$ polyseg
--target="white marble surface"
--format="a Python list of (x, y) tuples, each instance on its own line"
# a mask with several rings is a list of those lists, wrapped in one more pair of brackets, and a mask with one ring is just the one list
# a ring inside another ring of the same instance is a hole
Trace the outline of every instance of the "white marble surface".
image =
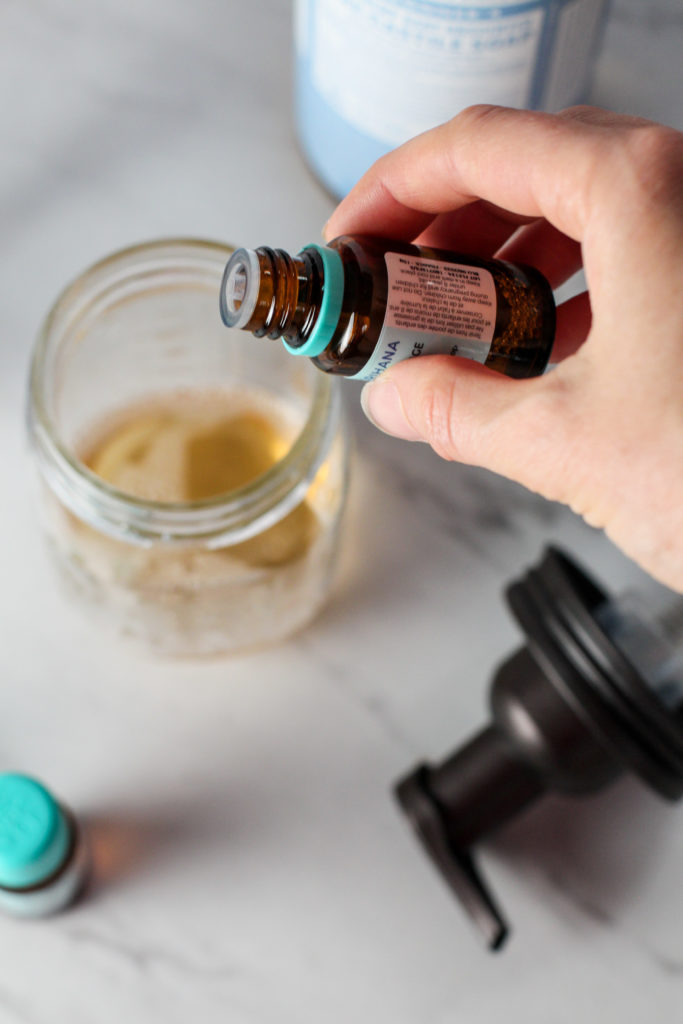
[[(21, 414), (29, 349), (41, 317), (62, 284), (96, 257), (132, 241), (175, 233), (296, 246), (316, 236), (332, 205), (303, 165), (292, 136), (290, 105), (289, 4), (270, 0), (89, 0), (5, 0), (0, 7), (0, 443), (4, 476), (0, 514), (0, 670), (3, 685), (0, 766), (39, 774), (89, 822), (98, 866), (90, 898), (58, 919), (39, 924), (0, 920), (0, 1024), (120, 1024), (365, 1022), (451, 1024), (675, 1021), (683, 1004), (683, 809), (667, 807), (631, 781), (571, 810), (552, 802), (500, 837), (484, 855), (490, 878), (517, 929), (507, 953), (497, 958), (481, 952), (463, 916), (423, 857), (388, 795), (391, 782), (422, 756), (440, 757), (481, 722), (489, 670), (518, 640), (501, 602), (500, 588), (552, 539), (568, 546), (616, 588), (638, 577), (635, 568), (572, 515), (482, 472), (442, 464), (428, 451), (379, 436), (357, 415), (353, 385), (347, 393), (358, 440), (349, 542), (336, 600), (309, 631), (275, 650), (231, 661), (162, 663), (97, 633), (56, 591), (36, 532)], [(595, 100), (681, 126), (683, 16), (680, 0), (616, 0), (596, 81)]]

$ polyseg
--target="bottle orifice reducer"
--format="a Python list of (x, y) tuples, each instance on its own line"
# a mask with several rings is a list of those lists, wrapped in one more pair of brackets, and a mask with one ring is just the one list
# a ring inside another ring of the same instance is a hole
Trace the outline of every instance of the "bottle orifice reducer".
[(220, 292), (221, 315), (226, 325), (251, 331), (257, 337), (281, 338), (291, 354), (308, 356), (321, 370), (368, 382), (402, 359), (431, 354), (447, 354), (472, 359), (513, 378), (541, 375), (547, 365), (555, 335), (555, 306), (550, 285), (537, 269), (508, 262), (376, 238), (342, 236), (325, 245), (308, 245), (294, 257), (279, 248), (237, 249), (226, 266)]

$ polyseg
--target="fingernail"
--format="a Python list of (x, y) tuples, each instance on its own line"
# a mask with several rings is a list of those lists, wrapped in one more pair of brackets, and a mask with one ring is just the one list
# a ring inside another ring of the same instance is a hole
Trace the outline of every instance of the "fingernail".
[(374, 382), (364, 385), (360, 395), (360, 400), (363, 411), (372, 424), (380, 430), (390, 435), (405, 440), (416, 441), (423, 440), (406, 418), (401, 402), (398, 390), (392, 382), (380, 379)]
[(326, 221), (322, 229), (321, 234), (324, 241), (328, 241), (328, 229), (329, 221), (330, 220)]

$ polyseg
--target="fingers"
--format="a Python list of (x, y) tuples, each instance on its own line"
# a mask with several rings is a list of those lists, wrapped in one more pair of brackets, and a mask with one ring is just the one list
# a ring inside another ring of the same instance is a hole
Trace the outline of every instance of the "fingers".
[[(383, 180), (381, 174), (373, 173), (379, 164), (375, 163), (333, 213), (323, 229), (323, 238), (328, 241), (342, 234), (366, 234), (399, 240), (411, 240), (418, 236), (434, 219), (435, 214), (424, 208), (413, 208), (393, 194)], [(352, 196), (350, 218), (341, 210)]]
[(610, 186), (609, 155), (615, 135), (633, 130), (634, 120), (580, 108), (558, 115), (495, 107), (470, 107), (449, 122), (416, 137), (379, 160), (341, 203), (327, 224), (327, 238), (346, 233), (379, 233), (387, 237), (398, 231), (403, 239), (422, 232), (434, 215), (462, 207), (479, 198), (519, 215), (535, 218), (544, 217), (570, 238), (582, 239), (601, 188)]
[(554, 289), (562, 284), (582, 267), (582, 254), (580, 244), (560, 231), (544, 220), (539, 220), (519, 229), (495, 254), (498, 258), (521, 264), (528, 264), (541, 271)]
[(585, 341), (591, 328), (592, 316), (589, 296), (585, 291), (557, 306), (556, 315), (556, 335), (551, 356), (551, 363), (557, 363), (576, 353)]
[(456, 210), (437, 215), (415, 240), (419, 244), (440, 248), (459, 251), (481, 256), (492, 256), (514, 233), (520, 225), (520, 218), (484, 202), (478, 200)]
[(380, 429), (398, 438), (427, 441), (443, 458), (484, 467), (515, 480), (553, 500), (568, 501), (574, 481), (567, 467), (581, 448), (587, 428), (580, 410), (580, 381), (584, 368), (579, 364), (562, 373), (558, 369), (545, 377), (526, 381), (513, 381), (466, 360), (455, 360), (446, 355), (408, 360), (395, 366), (363, 389), (361, 400), (366, 415)]
[(515, 393), (506, 386), (509, 382), (502, 376), (485, 370), (473, 362), (454, 365), (453, 358), (436, 356), (410, 360), (410, 372), (406, 373), (407, 361), (382, 374), (376, 381), (364, 386), (361, 395), (361, 403), (365, 413), (374, 425), (384, 432), (401, 439), (413, 441), (420, 440), (430, 443), (443, 457), (464, 462), (478, 462), (476, 434), (480, 423), (490, 422), (515, 401)]
[(557, 116), (561, 117), (566, 120), (574, 120), (607, 128), (611, 130), (618, 126), (625, 128), (636, 128), (645, 127), (654, 123), (638, 116), (625, 114), (616, 114), (612, 111), (597, 107), (585, 105), (577, 105), (562, 110)]

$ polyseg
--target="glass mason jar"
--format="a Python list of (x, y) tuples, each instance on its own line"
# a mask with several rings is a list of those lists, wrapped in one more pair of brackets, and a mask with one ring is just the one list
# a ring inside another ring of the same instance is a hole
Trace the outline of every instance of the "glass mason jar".
[[(281, 639), (307, 622), (321, 606), (331, 585), (347, 482), (347, 446), (336, 383), (305, 360), (291, 359), (279, 344), (247, 344), (242, 331), (227, 331), (218, 315), (218, 289), (230, 247), (197, 240), (168, 240), (139, 245), (116, 253), (91, 267), (64, 291), (45, 320), (34, 350), (30, 379), (28, 420), (31, 445), (37, 463), (46, 531), (64, 579), (90, 610), (98, 609), (106, 619), (165, 654), (206, 655), (243, 649)], [(253, 477), (219, 493), (197, 490), (164, 496), (164, 476), (200, 479), (208, 458), (214, 473), (232, 465), (231, 437), (240, 439), (240, 460), (251, 458), (249, 430), (263, 430), (264, 416), (268, 421), (269, 462), (256, 458)], [(129, 468), (144, 456), (149, 432), (154, 436), (159, 493), (136, 492), (112, 478), (91, 455), (99, 441), (110, 435), (105, 461), (126, 458)], [(179, 428), (173, 418), (184, 407), (205, 417), (196, 428)], [(169, 440), (158, 425), (171, 424)]]

